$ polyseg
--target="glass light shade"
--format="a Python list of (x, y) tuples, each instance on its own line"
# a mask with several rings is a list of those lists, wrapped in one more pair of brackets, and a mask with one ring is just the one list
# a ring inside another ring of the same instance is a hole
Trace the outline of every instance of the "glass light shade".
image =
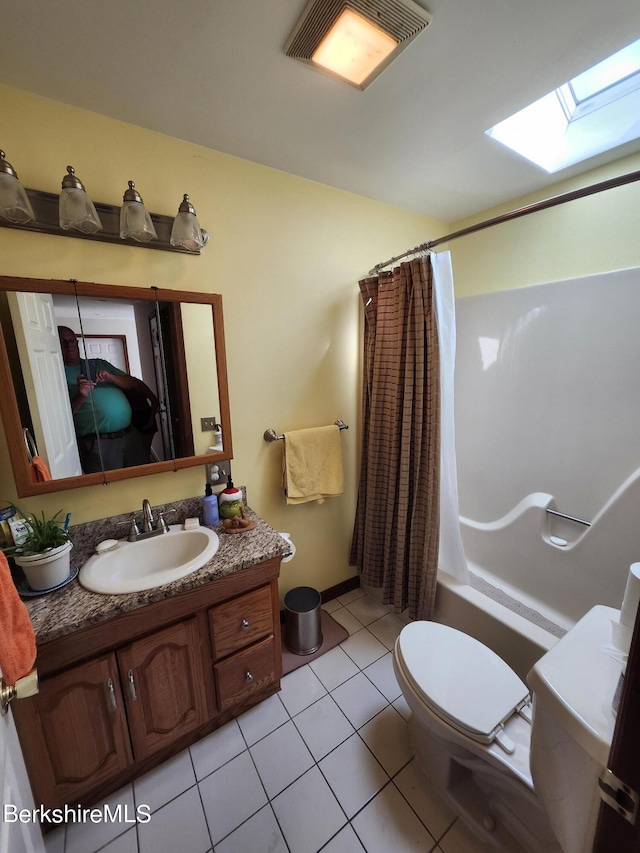
[(208, 239), (208, 234), (201, 229), (194, 209), (189, 200), (189, 196), (185, 194), (173, 223), (170, 241), (171, 245), (184, 248), (191, 251), (197, 251), (204, 247)]
[(120, 213), (120, 238), (125, 239), (130, 238), (142, 242), (148, 242), (158, 237), (150, 216), (145, 207), (133, 181), (128, 181), (129, 188), (124, 192), (123, 203)]
[(4, 151), (0, 151), (0, 216), (8, 221), (21, 224), (34, 220), (35, 216), (31, 204), (24, 188), (21, 184), (16, 173), (11, 164), (6, 161)]
[(316, 49), (312, 56), (312, 61), (356, 85), (361, 85), (373, 72), (398, 47), (398, 42), (386, 32), (363, 16), (347, 8), (340, 14), (331, 28)]
[(68, 175), (63, 179), (61, 193), (59, 199), (59, 223), (61, 228), (65, 230), (77, 230), (86, 234), (93, 234), (102, 229), (102, 224), (92, 201), (88, 196), (82, 183), (75, 175), (72, 166), (67, 166)]

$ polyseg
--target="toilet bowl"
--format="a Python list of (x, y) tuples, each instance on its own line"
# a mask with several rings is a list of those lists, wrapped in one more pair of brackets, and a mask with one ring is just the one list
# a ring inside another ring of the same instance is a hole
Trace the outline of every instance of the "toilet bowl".
[(528, 676), (529, 688), (497, 654), (470, 636), (440, 623), (418, 621), (405, 626), (396, 641), (393, 662), (397, 680), (411, 711), (409, 735), (417, 761), (433, 786), (490, 850), (536, 853), (584, 853), (591, 850), (599, 802), (597, 779), (607, 760), (615, 719), (611, 705), (622, 664), (607, 650), (611, 637), (611, 623), (620, 613), (612, 608), (595, 607), (537, 663)]

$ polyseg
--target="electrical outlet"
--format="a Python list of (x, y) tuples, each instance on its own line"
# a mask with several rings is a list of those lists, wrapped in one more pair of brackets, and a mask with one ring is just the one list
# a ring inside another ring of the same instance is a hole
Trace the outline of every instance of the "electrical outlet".
[(206, 470), (207, 482), (213, 487), (222, 486), (226, 486), (230, 471), (230, 463), (227, 461), (222, 461), (215, 463), (207, 463)]

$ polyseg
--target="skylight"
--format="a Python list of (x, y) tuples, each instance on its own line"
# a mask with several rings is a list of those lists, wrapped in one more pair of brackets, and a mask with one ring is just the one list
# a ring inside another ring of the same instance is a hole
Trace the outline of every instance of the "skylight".
[(550, 173), (554, 172), (640, 137), (640, 38), (517, 113), (486, 131), (488, 135)]

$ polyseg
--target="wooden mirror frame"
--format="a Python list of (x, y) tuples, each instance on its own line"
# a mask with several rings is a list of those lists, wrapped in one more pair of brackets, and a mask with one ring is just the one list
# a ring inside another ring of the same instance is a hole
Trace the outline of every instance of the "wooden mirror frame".
[(0, 325), (0, 413), (5, 432), (18, 497), (33, 496), (87, 486), (105, 484), (122, 480), (230, 460), (233, 456), (223, 316), (222, 295), (204, 293), (81, 282), (0, 276), (0, 291), (43, 293), (109, 298), (181, 303), (211, 304), (220, 413), (220, 423), (224, 440), (224, 451), (177, 458), (136, 466), (34, 483), (31, 476), (31, 468), (26, 452), (23, 431), (4, 333)]

